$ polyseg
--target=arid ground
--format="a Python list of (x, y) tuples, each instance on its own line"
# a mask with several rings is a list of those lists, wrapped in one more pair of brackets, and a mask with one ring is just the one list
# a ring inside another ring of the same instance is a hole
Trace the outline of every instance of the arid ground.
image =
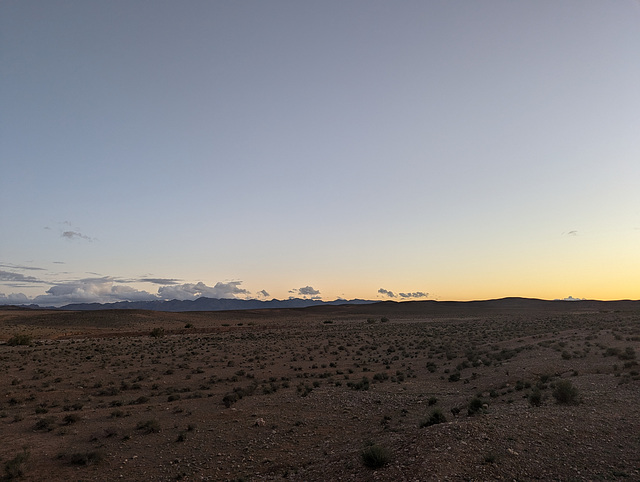
[(640, 309), (632, 305), (565, 303), (533, 305), (508, 303), (460, 304), (397, 303), (290, 310), (173, 313), (129, 311), (64, 312), (9, 309), (0, 310), (0, 469), (6, 480), (131, 481), (204, 480), (378, 481), (470, 480), (640, 480)]

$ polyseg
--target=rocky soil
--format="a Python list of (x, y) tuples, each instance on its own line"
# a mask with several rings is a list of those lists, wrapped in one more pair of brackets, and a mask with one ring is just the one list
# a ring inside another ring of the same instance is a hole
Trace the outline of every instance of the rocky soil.
[[(555, 480), (640, 480), (640, 311), (607, 311), (449, 310), (436, 313), (414, 306), (411, 311), (373, 306), (350, 309), (201, 313), (0, 311), (0, 472), (8, 480), (131, 480), (290, 481)], [(377, 450), (379, 467), (368, 467), (363, 455)]]

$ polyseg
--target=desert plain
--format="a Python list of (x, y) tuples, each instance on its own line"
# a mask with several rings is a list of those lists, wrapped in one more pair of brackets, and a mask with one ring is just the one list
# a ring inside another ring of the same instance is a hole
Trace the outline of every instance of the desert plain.
[(595, 480), (640, 480), (640, 305), (632, 302), (549, 302), (509, 299), (490, 302), (465, 303), (387, 302), (368, 305), (326, 306), (302, 309), (174, 313), (130, 310), (64, 311), (5, 308), (0, 311), (0, 474), (5, 480), (252, 481)]

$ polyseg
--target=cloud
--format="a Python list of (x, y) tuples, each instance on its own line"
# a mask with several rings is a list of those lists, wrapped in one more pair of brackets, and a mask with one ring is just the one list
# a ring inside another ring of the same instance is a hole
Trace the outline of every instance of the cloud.
[[(307, 298), (314, 299), (321, 299), (320, 292), (321, 291), (317, 290), (310, 286), (307, 286), (296, 289), (289, 290), (289, 293)], [(294, 297), (290, 297), (290, 299), (292, 298)]]
[(298, 289), (299, 294), (306, 296), (312, 296), (320, 294), (320, 291), (315, 289), (310, 286), (306, 286)]
[(81, 233), (76, 231), (66, 231), (62, 232), (61, 237), (72, 240), (77, 239), (83, 239), (92, 242), (93, 240), (92, 238)]
[(211, 287), (201, 282), (195, 283), (188, 283), (171, 286), (164, 286), (158, 289), (159, 298), (166, 299), (191, 300), (199, 297), (220, 298), (234, 298), (238, 295), (250, 295), (249, 291), (238, 287), (243, 281), (233, 281), (225, 283), (219, 281), (215, 286)]
[(43, 306), (59, 306), (71, 303), (105, 303), (121, 301), (149, 301), (157, 299), (156, 295), (127, 286), (110, 277), (104, 277), (100, 278), (90, 278), (55, 284), (45, 292), (46, 294), (37, 296), (30, 301)]
[(30, 299), (22, 293), (12, 293), (8, 295), (4, 294), (5, 293), (0, 293), (0, 305), (13, 304), (26, 304), (30, 303)]
[[(192, 300), (200, 297), (225, 298), (247, 297), (252, 293), (240, 287), (243, 281), (218, 282), (212, 287), (201, 282), (177, 284), (175, 279), (145, 278), (146, 282), (157, 284), (166, 282), (170, 284), (159, 287), (157, 293), (152, 293), (131, 287), (129, 283), (144, 281), (140, 279), (125, 280), (107, 276), (103, 277), (95, 277), (63, 282), (48, 282), (52, 286), (43, 294), (31, 298), (21, 293), (7, 295), (0, 292), (0, 304), (22, 304), (33, 303), (43, 306), (60, 306), (73, 303), (109, 303), (121, 301), (145, 301), (178, 299), (179, 300)], [(46, 283), (35, 278), (5, 271), (0, 271), (0, 281), (7, 285), (22, 283), (30, 283), (29, 288), (35, 283)], [(266, 297), (270, 294), (263, 290), (258, 294)]]
[(262, 290), (257, 292), (257, 296), (262, 298), (266, 298), (270, 297), (270, 295), (266, 290)]
[(425, 298), (429, 296), (429, 294), (425, 292), (421, 292), (419, 291), (417, 292), (403, 293), (399, 293), (400, 297), (405, 299), (410, 298)]
[(22, 266), (23, 265), (6, 264), (0, 263), (0, 267), (19, 270), (34, 270), (47, 271), (43, 268), (38, 267)]
[(7, 284), (16, 283), (43, 283), (43, 281), (32, 276), (26, 276), (19, 273), (10, 272), (2, 270), (0, 270), (0, 281), (5, 282), (10, 282)]
[(573, 298), (572, 296), (568, 296), (568, 297), (561, 300), (555, 300), (558, 301), (582, 301), (586, 299), (581, 298)]
[(156, 278), (141, 278), (136, 281), (143, 282), (145, 282), (162, 285), (173, 285), (177, 284), (181, 280), (176, 279)]
[(576, 230), (572, 230), (568, 232), (563, 232), (562, 235), (571, 236), (576, 236), (578, 235), (578, 231)]
[(390, 298), (395, 298), (396, 296), (396, 294), (391, 291), (387, 290), (383, 288), (378, 289), (378, 293), (384, 296), (386, 296)]

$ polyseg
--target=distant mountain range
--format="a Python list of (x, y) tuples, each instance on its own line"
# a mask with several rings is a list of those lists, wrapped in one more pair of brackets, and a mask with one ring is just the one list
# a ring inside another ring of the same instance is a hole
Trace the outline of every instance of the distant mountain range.
[(342, 305), (369, 304), (376, 303), (376, 301), (364, 300), (360, 299), (327, 301), (297, 298), (284, 300), (271, 299), (267, 301), (252, 299), (221, 299), (202, 297), (194, 300), (146, 301), (125, 301), (110, 303), (89, 303), (69, 304), (56, 309), (84, 311), (112, 309), (134, 309), (173, 312), (242, 310), (277, 308), (304, 308), (314, 306), (330, 305), (331, 306)]
[(560, 312), (595, 311), (635, 311), (640, 309), (640, 301), (634, 300), (600, 301), (596, 300), (547, 300), (513, 297), (489, 300), (465, 301), (438, 301), (434, 300), (396, 301), (380, 301), (357, 299), (327, 301), (297, 298), (284, 300), (273, 299), (268, 301), (252, 299), (221, 299), (202, 297), (194, 300), (142, 301), (133, 302), (127, 301), (108, 303), (88, 303), (70, 304), (60, 307), (49, 307), (34, 305), (1, 305), (0, 310), (36, 309), (82, 311), (113, 310), (142, 310), (172, 312), (219, 311), (277, 309), (295, 309), (308, 308), (313, 310), (318, 309), (324, 312), (362, 312), (374, 310), (379, 314), (390, 314), (401, 313), (407, 316), (423, 316), (429, 314), (457, 313), (465, 316), (473, 313), (537, 311)]

